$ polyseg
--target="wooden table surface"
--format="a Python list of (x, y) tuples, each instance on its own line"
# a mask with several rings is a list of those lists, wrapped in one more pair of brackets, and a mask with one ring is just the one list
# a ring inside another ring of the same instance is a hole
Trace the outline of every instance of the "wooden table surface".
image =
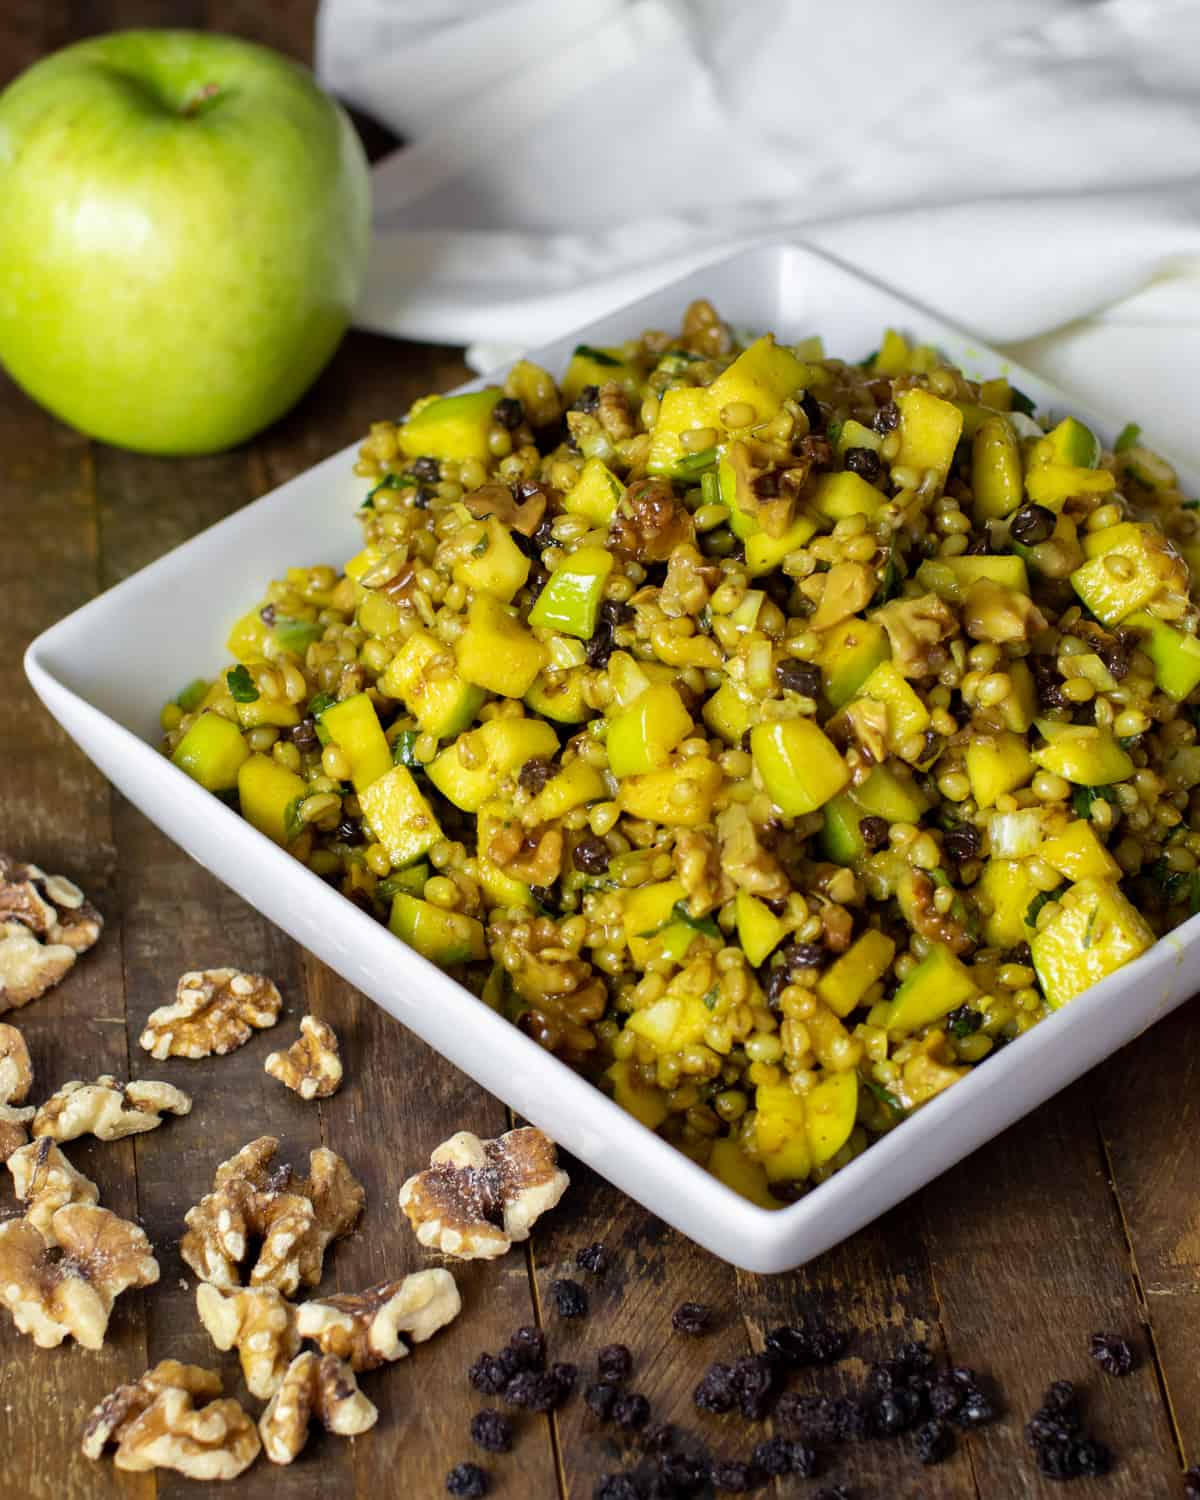
[[(348, 1292), (428, 1263), (397, 1210), (397, 1188), (439, 1141), (462, 1127), (490, 1136), (506, 1127), (506, 1110), (196, 866), (111, 789), (37, 703), (20, 669), (23, 648), (36, 633), (183, 540), (360, 435), (369, 421), (465, 375), (459, 352), (353, 334), (304, 403), (251, 447), (217, 457), (175, 462), (134, 456), (90, 442), (43, 414), (0, 376), (0, 768), (0, 847), (78, 880), (107, 917), (104, 938), (60, 987), (16, 1016), (33, 1052), (40, 1096), (78, 1076), (165, 1077), (194, 1094), (192, 1116), (118, 1144), (73, 1144), (71, 1158), (100, 1185), (104, 1204), (143, 1222), (163, 1267), (158, 1287), (119, 1299), (104, 1349), (38, 1350), (0, 1315), (0, 1495), (15, 1500), (197, 1495), (200, 1488), (171, 1474), (123, 1475), (81, 1457), (78, 1437), (88, 1409), (110, 1389), (167, 1355), (220, 1367), (240, 1395), (235, 1359), (215, 1354), (194, 1313), (194, 1279), (177, 1256), (184, 1212), (208, 1188), (215, 1165), (259, 1133), (279, 1134), (291, 1160), (323, 1141), (344, 1154), (366, 1185), (370, 1203), (360, 1231), (330, 1253), (324, 1287)], [(903, 1442), (868, 1442), (831, 1453), (824, 1483), (847, 1482), (854, 1497), (1034, 1497), (1061, 1493), (1036, 1474), (1021, 1429), (1049, 1380), (1070, 1377), (1087, 1387), (1091, 1426), (1119, 1455), (1115, 1474), (1080, 1491), (1118, 1497), (1181, 1496), (1180, 1467), (1200, 1458), (1200, 1220), (1196, 1142), (1200, 1132), (1200, 1061), (1194, 1001), (1054, 1101), (843, 1246), (795, 1274), (763, 1279), (737, 1272), (697, 1249), (575, 1163), (570, 1193), (523, 1250), (457, 1271), (465, 1306), (458, 1323), (409, 1359), (363, 1379), (382, 1416), (376, 1429), (354, 1442), (318, 1436), (290, 1470), (260, 1462), (237, 1482), (242, 1500), (441, 1495), (447, 1469), (473, 1454), (466, 1429), (479, 1400), (466, 1383), (467, 1365), (521, 1324), (547, 1322), (554, 1357), (588, 1364), (599, 1344), (626, 1341), (656, 1418), (688, 1425), (725, 1456), (743, 1456), (767, 1429), (695, 1412), (690, 1393), (707, 1363), (760, 1348), (767, 1328), (820, 1312), (855, 1329), (853, 1356), (819, 1387), (853, 1387), (870, 1361), (909, 1337), (928, 1339), (940, 1356), (987, 1371), (1003, 1394), (1004, 1418), (962, 1441), (950, 1461), (923, 1470)], [(312, 4), (228, 0), (57, 0), (0, 10), (0, 81), (72, 38), (125, 24), (189, 25), (236, 31), (308, 58)], [(229, 963), (273, 974), (286, 997), (283, 1024), (223, 1060), (153, 1063), (136, 1043), (146, 1014), (169, 997), (181, 969)], [(489, 1461), (496, 1495), (511, 1500), (590, 1497), (596, 1479), (638, 1452), (593, 1422), (577, 1395), (555, 1418), (525, 1417), (514, 1454)], [(306, 1105), (262, 1074), (263, 1058), (308, 1010), (329, 1019), (342, 1035), (347, 1082), (330, 1102)], [(575, 1249), (600, 1239), (612, 1250), (613, 1268), (601, 1282), (590, 1277), (591, 1318), (567, 1325), (548, 1311), (547, 1283), (572, 1271)], [(1132, 1335), (1142, 1357), (1137, 1372), (1120, 1382), (1100, 1373), (1087, 1356), (1088, 1335), (1103, 1328)], [(720, 1329), (703, 1341), (672, 1334), (669, 1314), (685, 1298), (720, 1309)], [(819, 1484), (793, 1481), (767, 1493), (812, 1494)], [(1, 1174), (0, 1214), (14, 1211), (7, 1174)]]

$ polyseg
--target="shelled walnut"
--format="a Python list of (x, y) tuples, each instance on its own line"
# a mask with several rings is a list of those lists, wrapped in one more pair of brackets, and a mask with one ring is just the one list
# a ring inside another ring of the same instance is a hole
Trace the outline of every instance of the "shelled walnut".
[(469, 1132), (459, 1132), (433, 1151), (428, 1169), (408, 1179), (401, 1188), (399, 1202), (422, 1244), (462, 1259), (491, 1258), (504, 1254), (514, 1243), (527, 1239), (535, 1219), (558, 1203), (570, 1182), (566, 1173), (557, 1168), (555, 1144), (541, 1131), (526, 1126), (486, 1142)]
[(64, 1085), (36, 1111), (31, 1132), (36, 1137), (48, 1136), (59, 1141), (68, 1141), (89, 1133), (106, 1142), (154, 1129), (162, 1123), (162, 1113), (186, 1116), (192, 1108), (191, 1097), (172, 1085), (148, 1080), (123, 1084), (110, 1075), (102, 1075), (94, 1082), (73, 1081)]
[(275, 1394), (291, 1361), (299, 1350), (300, 1340), (296, 1324), (296, 1309), (272, 1287), (255, 1287), (226, 1290), (202, 1281), (197, 1288), (197, 1311), (202, 1323), (218, 1350), (237, 1349), (247, 1389), (255, 1397), (266, 1400)]
[(294, 1461), (306, 1443), (311, 1422), (315, 1417), (329, 1433), (344, 1436), (357, 1435), (370, 1429), (378, 1419), (378, 1409), (359, 1391), (353, 1371), (336, 1356), (305, 1351), (292, 1361), (277, 1392), (260, 1419), (259, 1430), (266, 1455), (273, 1463), (285, 1465)]
[(302, 1281), (315, 1286), (320, 1279), (325, 1251), (333, 1239), (350, 1232), (362, 1211), (366, 1195), (342, 1159), (324, 1147), (311, 1152), (309, 1177), (296, 1178), (290, 1167), (273, 1165), (279, 1141), (266, 1135), (250, 1143), (216, 1170), (213, 1190), (185, 1215), (187, 1229), (179, 1249), (184, 1260), (203, 1280), (222, 1287), (237, 1287), (253, 1241), (260, 1246), (248, 1279), (253, 1286), (271, 1286), (290, 1296)]
[(142, 1229), (93, 1204), (74, 1203), (57, 1210), (50, 1218), (50, 1245), (36, 1226), (25, 1218), (0, 1224), (0, 1298), (8, 1307), (20, 1332), (29, 1334), (40, 1347), (57, 1347), (69, 1334), (85, 1348), (101, 1348), (115, 1298), (130, 1288), (150, 1286), (159, 1279), (159, 1267)]
[(13, 1152), (6, 1164), (12, 1176), (15, 1194), (24, 1207), (26, 1220), (34, 1226), (48, 1244), (53, 1244), (52, 1221), (58, 1210), (74, 1203), (95, 1204), (100, 1196), (96, 1185), (72, 1165), (49, 1137), (43, 1137)]
[[(230, 1480), (241, 1474), (256, 1458), (262, 1446), (254, 1423), (235, 1399), (218, 1399), (223, 1386), (218, 1373), (166, 1359), (145, 1373), (138, 1382), (120, 1386), (93, 1409), (83, 1433), (82, 1448), (86, 1457), (98, 1461), (109, 1444), (115, 1445), (114, 1463), (118, 1469), (137, 1472), (166, 1467), (195, 1480)], [(195, 1399), (201, 1398), (207, 1403), (196, 1408)]]
[(296, 1311), (296, 1327), (301, 1338), (314, 1341), (324, 1353), (333, 1354), (348, 1362), (357, 1373), (407, 1356), (409, 1343), (422, 1343), (453, 1321), (461, 1309), (461, 1299), (452, 1274), (443, 1268), (431, 1268), (379, 1285), (358, 1294), (344, 1294), (306, 1301)]
[(33, 1072), (28, 1050), (21, 1032), (13, 1026), (0, 1022), (0, 1162), (6, 1161), (28, 1140), (27, 1125), (35, 1113), (32, 1106), (23, 1106), (33, 1082)]
[(286, 1051), (270, 1053), (264, 1064), (264, 1070), (306, 1100), (331, 1096), (341, 1084), (343, 1073), (336, 1033), (327, 1023), (311, 1015), (305, 1015), (300, 1022), (301, 1037)]
[(282, 1002), (277, 986), (265, 976), (244, 973), (232, 967), (184, 973), (178, 980), (175, 1003), (153, 1010), (139, 1039), (140, 1045), (159, 1061), (173, 1055), (193, 1059), (229, 1053), (249, 1041), (254, 1029), (266, 1029), (277, 1022)]
[(81, 954), (97, 942), (103, 925), (102, 918), (74, 883), (62, 876), (48, 875), (38, 867), (0, 853), (0, 1014), (33, 1001), (62, 979)]

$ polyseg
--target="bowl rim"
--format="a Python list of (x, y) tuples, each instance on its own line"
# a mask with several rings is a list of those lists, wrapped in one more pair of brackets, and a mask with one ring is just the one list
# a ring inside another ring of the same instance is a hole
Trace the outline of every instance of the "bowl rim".
[[(987, 1063), (917, 1109), (842, 1168), (792, 1203), (770, 1210), (749, 1201), (620, 1106), (597, 1085), (543, 1048), (445, 972), (408, 946), (164, 758), (158, 750), (67, 683), (61, 656), (95, 625), (121, 615), (149, 581), (182, 578), (197, 550), (212, 551), (252, 513), (258, 518), (287, 509), (296, 491), (329, 474), (345, 479), (347, 458), (359, 447), (354, 441), (181, 543), (38, 634), (23, 655), (27, 678), (54, 716), (56, 702), (112, 744), (115, 752), (156, 779), (166, 778), (190, 819), (215, 819), (231, 847), (244, 846), (249, 863), (265, 863), (279, 890), (329, 912), (367, 948), (386, 946), (409, 967), (415, 987), (441, 995), (469, 1018), (482, 1043), (511, 1054), (537, 1072), (549, 1069), (607, 1135), (622, 1137), (653, 1175), (679, 1178), (687, 1194), (706, 1203), (721, 1220), (720, 1239), (744, 1238), (745, 1260), (691, 1230), (684, 1231), (716, 1254), (752, 1269), (781, 1269), (798, 1263), (786, 1254), (805, 1222), (842, 1211), (871, 1177), (890, 1171), (908, 1182), (881, 1210), (871, 1210), (847, 1232), (836, 1234), (811, 1254), (823, 1253), (1037, 1106), (1023, 1109), (1004, 1125), (962, 1130), (962, 1150), (931, 1176), (904, 1164), (921, 1158), (921, 1143), (941, 1132), (948, 1117), (970, 1113), (980, 1092), (998, 1093), (1011, 1078), (1052, 1060), (1056, 1080), (1042, 1098), (1051, 1097), (1115, 1049), (1082, 1048), (1062, 1076), (1062, 1062), (1077, 1031), (1086, 1037), (1096, 1008), (1124, 988), (1154, 986), (1200, 937), (1200, 914), (1158, 940), (1148, 951), (1088, 990), (1089, 1006), (1067, 1005), (988, 1058)], [(597, 323), (635, 314), (642, 304), (730, 269), (779, 268), (781, 255), (815, 259), (857, 284), (867, 283), (888, 298), (898, 321), (909, 320), (935, 343), (949, 342), (1040, 393), (1039, 408), (1081, 411), (1103, 428), (1116, 423), (939, 315), (825, 251), (782, 236), (720, 257), (520, 356), (537, 360), (572, 342), (585, 342)], [(508, 361), (444, 394), (472, 391), (494, 382), (514, 361)], [(249, 904), (291, 933), (256, 897), (244, 896)], [(1182, 1001), (1164, 1002), (1147, 1027)], [(404, 1025), (404, 1015), (368, 996)], [(449, 1057), (453, 1065), (474, 1077), (473, 1068)], [(646, 1201), (620, 1182), (619, 1190)]]

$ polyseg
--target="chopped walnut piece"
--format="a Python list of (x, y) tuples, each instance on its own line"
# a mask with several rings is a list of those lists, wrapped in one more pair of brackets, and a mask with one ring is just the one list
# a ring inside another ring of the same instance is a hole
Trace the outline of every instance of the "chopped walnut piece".
[(159, 1279), (159, 1268), (142, 1228), (90, 1203), (73, 1203), (56, 1211), (50, 1219), (50, 1238), (62, 1251), (58, 1259), (36, 1226), (24, 1218), (0, 1224), (0, 1299), (6, 1303), (19, 1330), (32, 1336), (38, 1347), (57, 1347), (69, 1333), (85, 1348), (101, 1348), (114, 1301), (126, 1289), (151, 1285)]
[(540, 1130), (526, 1126), (485, 1142), (471, 1132), (459, 1132), (433, 1151), (428, 1169), (406, 1180), (398, 1198), (421, 1244), (461, 1259), (492, 1258), (505, 1253), (513, 1243), (527, 1239), (535, 1219), (558, 1203), (570, 1182), (566, 1173), (557, 1168), (555, 1144)]
[(676, 547), (695, 544), (695, 530), (690, 512), (675, 495), (670, 481), (658, 478), (644, 478), (631, 482), (610, 523), (609, 534), (610, 548), (619, 549), (641, 562), (668, 561)]
[(970, 586), (963, 605), (963, 629), (972, 639), (1003, 643), (1029, 640), (1046, 628), (1047, 621), (1030, 597), (1002, 586), (992, 580), (981, 578)]
[(9, 1158), (7, 1165), (13, 1179), (15, 1194), (24, 1206), (26, 1218), (50, 1245), (55, 1243), (52, 1236), (52, 1219), (58, 1210), (74, 1203), (95, 1204), (100, 1196), (96, 1185), (72, 1166), (50, 1137), (43, 1137), (15, 1151)]
[(247, 974), (232, 968), (186, 972), (178, 981), (175, 1003), (153, 1010), (140, 1037), (140, 1045), (159, 1061), (173, 1055), (193, 1059), (226, 1054), (247, 1043), (256, 1028), (263, 1029), (276, 1025), (281, 1007), (281, 995), (273, 982), (262, 975)]
[(209, 1400), (197, 1409), (195, 1398), (218, 1398), (223, 1385), (217, 1373), (166, 1359), (144, 1374), (139, 1382), (120, 1386), (94, 1409), (85, 1428), (82, 1445), (85, 1457), (99, 1459), (108, 1443), (115, 1443), (114, 1465), (120, 1470), (137, 1472), (166, 1467), (195, 1480), (230, 1480), (241, 1474), (258, 1456), (261, 1446), (256, 1426), (237, 1401), (230, 1398)]
[(33, 1082), (33, 1071), (27, 1047), (21, 1032), (11, 1025), (0, 1023), (0, 1163), (9, 1160), (13, 1153), (25, 1145), (28, 1138), (26, 1126), (35, 1114), (34, 1108), (22, 1105)]
[(252, 1287), (228, 1291), (202, 1281), (197, 1288), (197, 1309), (201, 1322), (220, 1351), (237, 1348), (247, 1389), (256, 1398), (267, 1400), (279, 1389), (288, 1366), (301, 1346), (296, 1326), (296, 1309), (272, 1287)]
[(316, 1417), (330, 1434), (353, 1436), (369, 1430), (379, 1418), (377, 1408), (359, 1391), (353, 1371), (336, 1356), (305, 1351), (293, 1360), (280, 1387), (260, 1419), (259, 1430), (267, 1457), (276, 1464), (289, 1465), (305, 1446), (311, 1421)]
[(146, 1372), (137, 1383), (124, 1383), (102, 1400), (93, 1410), (85, 1427), (81, 1446), (85, 1456), (93, 1460), (99, 1459), (109, 1442), (119, 1443), (124, 1429), (137, 1417), (167, 1388), (180, 1388), (195, 1396), (211, 1397), (221, 1394), (222, 1384), (219, 1374), (194, 1366), (183, 1364), (168, 1358)]
[(305, 1015), (300, 1022), (301, 1037), (285, 1052), (273, 1052), (265, 1059), (264, 1070), (306, 1100), (329, 1097), (340, 1085), (343, 1075), (337, 1035), (327, 1023), (311, 1015)]
[(735, 885), (764, 900), (783, 900), (790, 893), (791, 883), (776, 858), (765, 846), (761, 837), (761, 829), (756, 826), (744, 804), (733, 802), (717, 816), (716, 826), (720, 852), (719, 866)]
[(74, 1081), (65, 1084), (37, 1110), (32, 1127), (34, 1137), (48, 1136), (59, 1141), (68, 1141), (89, 1133), (107, 1142), (154, 1129), (162, 1123), (161, 1114), (187, 1115), (193, 1106), (190, 1097), (172, 1085), (148, 1080), (123, 1084), (110, 1075), (102, 1075), (93, 1083)]
[(31, 1002), (61, 980), (80, 954), (97, 942), (103, 923), (99, 913), (87, 902), (79, 888), (63, 876), (48, 875), (38, 867), (0, 853), (0, 1014)]
[(349, 1232), (363, 1209), (365, 1194), (341, 1158), (323, 1147), (310, 1153), (310, 1177), (297, 1180), (289, 1166), (274, 1166), (279, 1141), (266, 1135), (250, 1143), (217, 1170), (213, 1190), (184, 1216), (188, 1228), (179, 1247), (184, 1261), (204, 1280), (223, 1287), (237, 1287), (253, 1240), (259, 1248), (249, 1279), (254, 1286), (271, 1286), (288, 1296), (302, 1282), (315, 1286), (320, 1279), (326, 1247), (335, 1238)]
[(358, 1294), (336, 1295), (303, 1303), (297, 1310), (297, 1327), (300, 1337), (315, 1342), (323, 1352), (346, 1360), (357, 1373), (407, 1356), (409, 1343), (424, 1342), (455, 1319), (461, 1309), (461, 1299), (452, 1274), (443, 1268), (431, 1268), (379, 1285)]
[(898, 598), (874, 611), (871, 617), (885, 628), (892, 651), (893, 659), (901, 673), (908, 678), (917, 679), (937, 674), (946, 663), (948, 652), (941, 644), (957, 632), (957, 622), (954, 614), (947, 604), (934, 593), (912, 598)]

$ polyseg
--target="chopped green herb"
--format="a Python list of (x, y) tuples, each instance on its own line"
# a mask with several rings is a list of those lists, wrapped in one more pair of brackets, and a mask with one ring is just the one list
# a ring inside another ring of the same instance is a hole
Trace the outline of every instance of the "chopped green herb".
[(375, 496), (383, 489), (399, 490), (417, 483), (413, 475), (388, 472), (369, 491), (360, 509), (375, 509)]
[(826, 432), (826, 436), (831, 444), (836, 447), (842, 430), (843, 424), (835, 421), (828, 424)]
[(584, 344), (575, 346), (574, 354), (588, 359), (597, 364), (609, 367), (617, 367), (622, 363), (619, 359), (614, 357), (603, 350)]
[(712, 917), (696, 918), (691, 915), (688, 909), (686, 900), (679, 900), (673, 907), (673, 918), (681, 921), (686, 925), (706, 936), (710, 937), (719, 941), (722, 935), (716, 922)]
[(1118, 740), (1119, 745), (1124, 749), (1128, 749), (1136, 744), (1140, 738), (1139, 734), (1120, 737)]
[(871, 369), (875, 364), (881, 351), (877, 348), (865, 357), (860, 363), (860, 367), (864, 369)]
[(196, 678), (185, 687), (177, 696), (174, 701), (185, 712), (190, 712), (197, 708), (207, 693), (209, 686), (209, 682), (202, 678)]
[(1200, 499), (1189, 499), (1181, 502), (1181, 508), (1191, 510), (1200, 509)]
[(714, 1009), (720, 993), (718, 985), (714, 985), (703, 997), (703, 1003), (710, 1011)]
[(490, 544), (490, 537), (486, 532), (475, 544), (471, 549), (472, 556), (483, 556), (488, 551)]
[(951, 887), (952, 883), (951, 879), (947, 871), (939, 867), (930, 871), (930, 877), (934, 885), (942, 887)]
[(978, 1031), (983, 1024), (984, 1018), (982, 1012), (968, 1005), (964, 1004), (951, 1011), (946, 1018), (951, 1034), (958, 1039), (964, 1039)]
[(300, 793), (288, 803), (284, 816), (284, 827), (286, 836), (289, 842), (298, 837), (305, 827), (305, 823), (300, 816), (300, 807), (306, 799), (308, 793)]
[(691, 479), (700, 478), (705, 472), (714, 469), (719, 456), (718, 448), (714, 446), (699, 452), (688, 454), (675, 465), (675, 476), (682, 479)]
[(308, 714), (315, 718), (319, 718), (328, 708), (333, 706), (336, 700), (332, 694), (325, 692), (317, 693), (309, 702), (307, 709)]
[(1036, 403), (1016, 386), (1010, 384), (1011, 402), (1011, 409), (1032, 416), (1036, 410)]
[(316, 621), (301, 620), (283, 616), (276, 616), (272, 629), (275, 638), (284, 649), (299, 655), (303, 654), (309, 645), (320, 638), (324, 631), (324, 626)]
[(711, 469), (701, 474), (701, 488), (702, 504), (709, 505), (721, 503), (720, 485), (718, 475), (715, 469)]
[(907, 1116), (908, 1111), (898, 1097), (881, 1084), (869, 1078), (862, 1078), (863, 1084), (874, 1097), (899, 1117)]
[(230, 693), (236, 703), (248, 704), (257, 701), (260, 695), (252, 677), (244, 664), (240, 664), (226, 673), (226, 682)]
[(697, 627), (700, 632), (704, 634), (711, 634), (712, 630), (712, 613), (710, 607), (706, 604), (701, 610), (697, 618)]
[(393, 763), (406, 766), (411, 769), (423, 769), (423, 764), (415, 755), (415, 745), (420, 735), (420, 731), (415, 729), (400, 730), (393, 743)]
[(1093, 907), (1086, 923), (1082, 941), (1082, 948), (1086, 950), (1092, 946), (1094, 926), (1099, 912), (1098, 904)]
[(1121, 453), (1134, 446), (1138, 443), (1141, 433), (1141, 427), (1135, 423), (1127, 423), (1122, 429), (1115, 441), (1113, 448), (1114, 453)]
[(1037, 918), (1042, 910), (1048, 903), (1058, 900), (1067, 889), (1067, 883), (1064, 882), (1052, 890), (1039, 892), (1030, 903), (1025, 913), (1024, 922), (1027, 927), (1036, 928)]

